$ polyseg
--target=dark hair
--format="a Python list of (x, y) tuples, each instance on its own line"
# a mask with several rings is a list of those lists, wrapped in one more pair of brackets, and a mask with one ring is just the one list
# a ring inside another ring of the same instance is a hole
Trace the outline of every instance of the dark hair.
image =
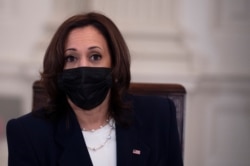
[(61, 25), (57, 30), (52, 39), (46, 51), (44, 59), (43, 66), (44, 70), (41, 74), (41, 80), (48, 94), (49, 98), (48, 107), (48, 111), (52, 112), (56, 112), (60, 111), (61, 106), (66, 106), (62, 103), (67, 104), (66, 97), (59, 89), (57, 84), (57, 80), (58, 74), (63, 71), (65, 61), (64, 56), (65, 43), (67, 39), (69, 33), (74, 29), (83, 27), (88, 26), (92, 26), (96, 28), (104, 37), (108, 45), (111, 57), (113, 85), (111, 89), (110, 108), (110, 115), (118, 122), (124, 123), (126, 120), (125, 115), (128, 109), (127, 104), (123, 100), (123, 98), (128, 89), (130, 82), (131, 77), (130, 72), (130, 54), (128, 48), (122, 35), (119, 30), (116, 26), (110, 19), (103, 15), (99, 13), (90, 12), (90, 13), (76, 15), (69, 18), (64, 22)]

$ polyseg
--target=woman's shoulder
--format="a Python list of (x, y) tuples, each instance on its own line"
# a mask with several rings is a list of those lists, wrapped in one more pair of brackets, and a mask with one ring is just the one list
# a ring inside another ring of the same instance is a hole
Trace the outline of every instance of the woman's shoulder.
[(136, 114), (142, 115), (142, 114), (149, 117), (158, 117), (165, 116), (163, 117), (170, 116), (170, 113), (171, 115), (174, 110), (175, 112), (175, 107), (173, 101), (167, 97), (150, 95), (136, 95), (130, 94), (129, 97), (128, 97), (132, 105), (132, 109), (134, 110)]
[(47, 118), (46, 117), (46, 110), (43, 108), (40, 109), (35, 111), (36, 112), (31, 112), (21, 116), (20, 117), (9, 120), (7, 124), (7, 130), (17, 130), (19, 129), (31, 131), (40, 131), (38, 132), (44, 131), (48, 131), (48, 129), (52, 128), (52, 127), (54, 124), (55, 123)]
[(133, 106), (136, 106), (142, 108), (169, 108), (173, 106), (173, 101), (167, 97), (163, 96), (149, 95), (138, 95), (130, 94), (129, 93), (128, 98), (132, 103)]

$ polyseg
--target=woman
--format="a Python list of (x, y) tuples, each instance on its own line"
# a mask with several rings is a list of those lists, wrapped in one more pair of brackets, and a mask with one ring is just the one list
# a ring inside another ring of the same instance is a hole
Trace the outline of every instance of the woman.
[(130, 57), (128, 49), (124, 40), (119, 30), (111, 20), (102, 14), (94, 13), (87, 13), (74, 16), (65, 21), (58, 29), (49, 45), (44, 58), (44, 70), (41, 74), (41, 79), (48, 94), (50, 99), (46, 108), (42, 108), (19, 118), (9, 121), (7, 127), (7, 134), (9, 153), (9, 166), (24, 165), (49, 165), (116, 166), (139, 166), (164, 166), (177, 166), (182, 165), (181, 152), (180, 152), (174, 105), (171, 101), (167, 102), (163, 99), (152, 97), (140, 97), (127, 94), (127, 90), (130, 83)]

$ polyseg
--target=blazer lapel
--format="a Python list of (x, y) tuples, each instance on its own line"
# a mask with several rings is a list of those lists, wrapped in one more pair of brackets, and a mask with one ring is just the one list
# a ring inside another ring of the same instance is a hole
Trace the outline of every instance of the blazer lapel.
[(150, 148), (142, 142), (141, 143), (141, 139), (139, 135), (139, 131), (133, 124), (132, 126), (128, 128), (124, 128), (118, 125), (116, 125), (116, 130), (117, 150), (117, 166), (139, 166), (137, 165), (143, 166), (147, 165), (147, 160), (150, 152)]
[(58, 123), (57, 131), (55, 139), (58, 144), (58, 152), (60, 156), (59, 157), (58, 165), (63, 166), (73, 165), (76, 166), (80, 165), (89, 166), (93, 166), (84, 140), (82, 135), (81, 130), (74, 113), (72, 112), (74, 111), (70, 111), (69, 116), (67, 116)]

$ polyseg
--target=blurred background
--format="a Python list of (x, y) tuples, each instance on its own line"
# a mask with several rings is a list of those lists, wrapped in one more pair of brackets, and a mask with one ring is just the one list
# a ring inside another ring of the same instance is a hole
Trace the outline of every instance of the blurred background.
[(0, 166), (7, 166), (7, 158), (8, 154), (5, 133), (6, 124), (9, 119), (17, 117), (31, 111), (32, 89), (32, 83), (39, 78), (39, 73), (42, 69), (43, 56), (47, 46), (53, 34), (60, 23), (73, 14), (90, 11), (99, 11), (111, 18), (121, 30), (129, 46), (132, 57), (132, 64), (131, 69), (133, 82), (176, 83), (182, 84), (187, 90), (185, 110), (185, 133), (184, 162), (186, 166), (250, 166), (250, 160), (250, 23), (250, 0), (244, 0), (119, 0), (45, 0), (41, 1), (25, 0), (0, 0), (0, 162)]

